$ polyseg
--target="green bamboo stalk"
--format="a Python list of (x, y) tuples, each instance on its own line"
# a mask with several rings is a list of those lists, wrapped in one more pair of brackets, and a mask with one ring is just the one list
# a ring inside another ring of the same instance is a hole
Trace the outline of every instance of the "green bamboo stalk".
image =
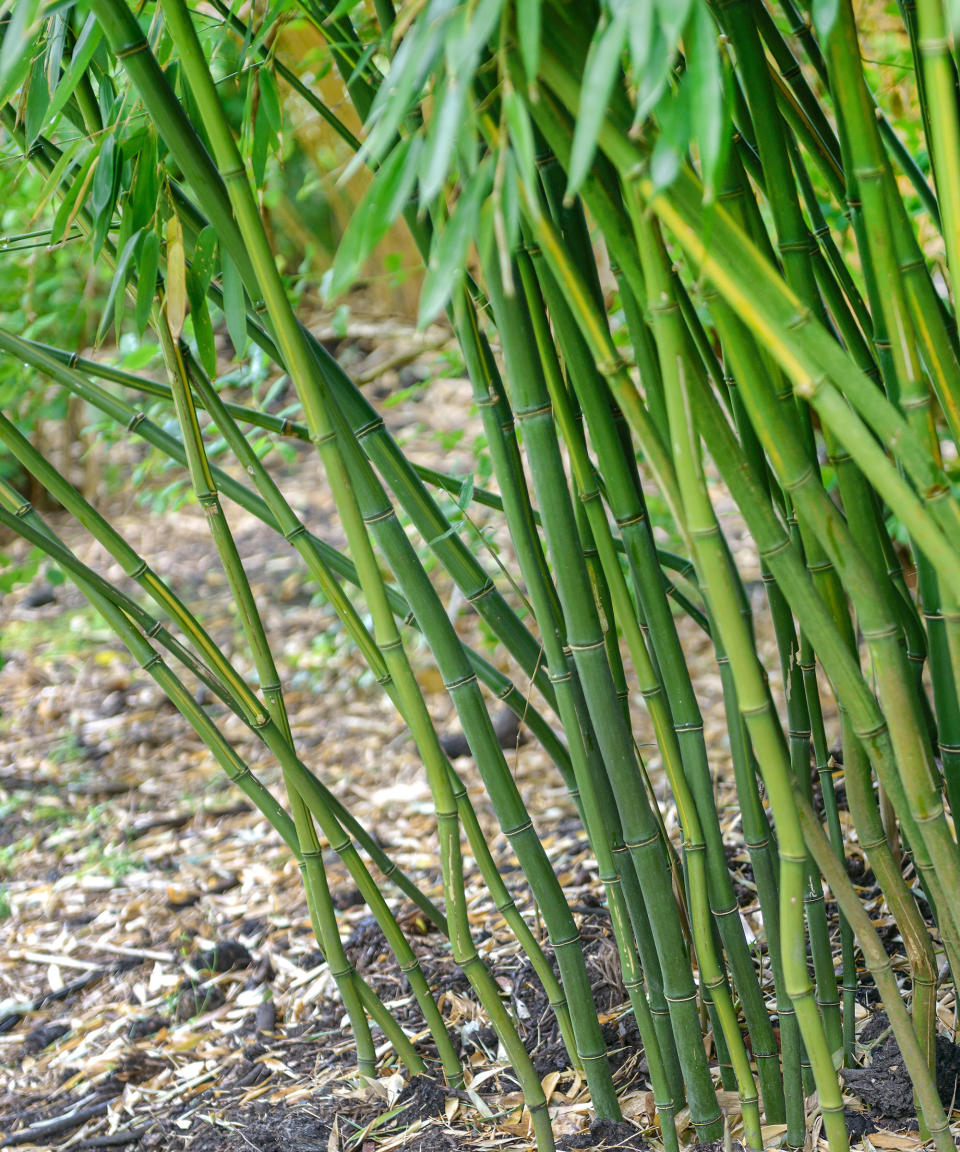
[[(246, 473), (251, 476), (276, 519), (281, 533), (299, 552), (308, 570), (326, 590), (329, 586), (344, 603), (338, 603), (338, 610), (352, 637), (378, 680), (402, 715), (403, 703), (382, 654), (350, 601), (342, 593), (315, 549), (305, 527), (285, 500), (264, 466), (242, 434), (200, 366), (190, 357), (187, 362), (194, 387)], [(447, 769), (450, 776), (459, 815), (478, 866), (498, 912), (502, 915), (531, 961), (557, 1017), (561, 1032), (575, 1059), (576, 1053), (566, 998), (541, 947), (518, 910), (498, 871), (465, 787), (448, 762)], [(442, 919), (439, 928), (448, 936), (446, 920)]]
[[(768, 1117), (781, 1116), (783, 1107), (775, 1042), (736, 910), (736, 902), (725, 860), (703, 737), (703, 723), (669, 609), (660, 591), (655, 562), (651, 554), (652, 536), (640, 496), (618, 464), (622, 457), (591, 357), (576, 329), (576, 324), (549, 269), (540, 260), (538, 274), (577, 395), (582, 401), (608, 480), (606, 489), (627, 550), (644, 619), (648, 622), (645, 633), (664, 679), (662, 686), (651, 662), (651, 679), (641, 686), (642, 693), (665, 692), (666, 715), (681, 754), (682, 770), (691, 787), (706, 846), (710, 900), (743, 1004), (761, 1075), (761, 1088)], [(629, 599), (616, 614), (624, 629), (630, 627), (625, 616)], [(666, 764), (670, 755), (657, 735)], [(636, 672), (638, 658), (631, 647)]]
[[(657, 825), (640, 782), (631, 739), (618, 704), (582, 555), (575, 549), (575, 529), (543, 379), (529, 331), (529, 315), (521, 296), (506, 304), (498, 268), (491, 262), (484, 265), (485, 279), (498, 324), (506, 363), (513, 410), (522, 425), (548, 546), (555, 560), (557, 584), (571, 649), (617, 803), (625, 835), (649, 909), (667, 906), (672, 900)], [(676, 920), (651, 916), (680, 1061), (683, 1066), (692, 1121), (702, 1136), (717, 1131), (719, 1115), (699, 1035), (693, 985), (683, 947)]]
[[(194, 493), (204, 511), (228, 581), (253, 658), (265, 703), (274, 724), (291, 744), (292, 737), (280, 679), (258, 609), (231, 532), (211, 472), (184, 362), (165, 315), (158, 314), (155, 323), (168, 371)], [(305, 890), (311, 920), (350, 1019), (357, 1050), (357, 1068), (362, 1075), (374, 1076), (376, 1063), (373, 1039), (353, 978), (353, 968), (344, 951), (325, 874), (322, 851), (309, 808), (288, 776), (285, 781), (297, 835)]]
[[(553, 1144), (543, 1091), (511, 1021), (500, 1004), (496, 985), (477, 953), (471, 939), (464, 893), (456, 803), (442, 752), (413, 673), (405, 657), (354, 490), (344, 460), (356, 463), (357, 447), (337, 428), (341, 418), (322, 378), (318, 379), (309, 347), (290, 309), (237, 150), (183, 0), (170, 0), (164, 7), (169, 28), (180, 50), (217, 157), (227, 172), (227, 187), (264, 296), (277, 341), (303, 403), (311, 436), (320, 451), (379, 635), (377, 640), (398, 690), (404, 697), (407, 718), (424, 760), (436, 810), (441, 843), (445, 894), (450, 914), (453, 955), (470, 980), (509, 1053), (522, 1085), (541, 1148), (552, 1148)], [(459, 1076), (459, 1067), (442, 1024), (434, 1035), (450, 1075)], [(429, 1013), (433, 1002), (427, 998), (423, 1009)]]
[[(299, 843), (293, 821), (237, 754), (185, 687), (132, 625), (126, 598), (75, 557), (8, 485), (0, 485), (0, 521), (46, 552), (70, 574), (83, 592), (117, 632), (144, 669), (150, 673), (192, 725), (231, 780), (251, 799), (281, 836), (294, 855), (299, 857)], [(381, 1027), (412, 1075), (424, 1071), (423, 1063), (402, 1031), (376, 995), (354, 969), (352, 979), (365, 1008)], [(156, 630), (148, 628), (145, 633), (152, 636)], [(189, 701), (182, 709), (181, 702)]]
[[(814, 991), (807, 974), (803, 925), (803, 897), (806, 854), (795, 807), (790, 796), (790, 767), (783, 740), (749, 633), (737, 607), (734, 585), (727, 574), (727, 562), (701, 470), (699, 439), (686, 375), (688, 368), (679, 338), (664, 323), (659, 344), (665, 381), (673, 451), (700, 578), (730, 660), (743, 714), (760, 763), (777, 826), (779, 843), (783, 961), (786, 984), (812, 1065), (828, 1140), (840, 1150), (847, 1147), (842, 1098), (832, 1062), (831, 1048), (813, 999)], [(640, 233), (638, 239), (652, 302), (662, 316), (669, 320), (669, 282), (657, 257), (660, 246), (652, 235)]]
[(804, 836), (835, 896), (853, 925), (869, 967), (881, 992), (899, 1045), (920, 1101), (924, 1120), (937, 1148), (945, 1151), (953, 1147), (953, 1139), (938, 1095), (935, 1081), (926, 1062), (924, 1051), (918, 1043), (897, 986), (891, 962), (849, 879), (833, 854), (812, 810), (804, 798), (798, 797), (796, 802), (799, 820)]
[(733, 1061), (748, 1145), (755, 1148), (762, 1144), (757, 1095), (719, 953), (714, 944), (714, 925), (709, 910), (706, 847), (694, 798), (683, 772), (682, 758), (661, 685), (654, 670), (615, 551), (609, 524), (603, 511), (584, 443), (563, 385), (543, 312), (536, 307), (539, 292), (529, 257), (520, 254), (519, 263), (549, 393), (566, 445), (570, 451), (581, 502), (585, 508), (616, 609), (616, 616), (624, 632), (642, 694), (648, 706), (684, 832), (684, 858), (688, 871), (688, 890), (693, 908), (692, 917), (703, 990), (707, 990)]

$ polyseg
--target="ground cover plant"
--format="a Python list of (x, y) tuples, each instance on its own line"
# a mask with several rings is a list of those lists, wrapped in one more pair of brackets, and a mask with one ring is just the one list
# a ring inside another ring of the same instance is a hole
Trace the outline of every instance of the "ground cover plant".
[[(391, 894), (400, 893), (445, 942), (516, 1080), (537, 1147), (554, 1147), (548, 1094), (511, 1007), (474, 934), (463, 873), (466, 851), (549, 1004), (571, 1068), (583, 1076), (596, 1117), (616, 1124), (622, 1112), (577, 924), (540, 821), (533, 823), (492, 718), (499, 700), (567, 787), (598, 871), (624, 991), (643, 1046), (663, 1146), (736, 1134), (752, 1149), (776, 1135), (797, 1149), (816, 1131), (838, 1152), (849, 1144), (841, 1083), (855, 1084), (856, 1002), (868, 986), (881, 1000), (920, 1136), (948, 1149), (953, 1090), (938, 1073), (939, 1025), (960, 961), (960, 859), (953, 816), (960, 801), (960, 517), (955, 470), (960, 413), (955, 287), (960, 271), (960, 137), (952, 6), (925, 0), (900, 15), (917, 82), (917, 110), (889, 120), (871, 90), (859, 38), (871, 16), (842, 1), (795, 5), (477, 0), (243, 6), (18, 0), (2, 9), (0, 120), (43, 192), (22, 241), (80, 242), (86, 259), (113, 270), (96, 336), (154, 333), (163, 379), (0, 325), (0, 353), (46, 378), (169, 461), (205, 513), (240, 637), (217, 639), (190, 593), (158, 569), (9, 415), (0, 415), (3, 451), (103, 549), (83, 559), (0, 472), (0, 524), (41, 552), (82, 592), (296, 859), (317, 944), (347, 1012), (360, 1076), (372, 1077), (385, 1058), (468, 1092), (471, 1073)], [(465, 364), (491, 470), (490, 489), (405, 455), (375, 406), (297, 311), (303, 281), (282, 275), (264, 218), (269, 175), (295, 101), (334, 130), (351, 154), (343, 173), (372, 172), (321, 284), (330, 301), (349, 290), (388, 227), (402, 216), (423, 258), (420, 323), (446, 316)], [(232, 527), (235, 505), (273, 532), (277, 555), (293, 549), (412, 736), (429, 785), (441, 901), (393, 862), (298, 741), (280, 657)], [(718, 776), (681, 635), (689, 621), (710, 640), (722, 686), (740, 842), (749, 856), (763, 934), (746, 933), (717, 809)], [(418, 1046), (347, 953), (327, 873), (331, 853), (344, 866), (408, 984), (430, 1039)], [(477, 810), (436, 729), (411, 652), (426, 650), (452, 704), (484, 791), (538, 909), (536, 921), (521, 913)], [(758, 642), (743, 563), (716, 515), (719, 484), (748, 529), (776, 642), (771, 653)], [(289, 499), (275, 440), (306, 446), (291, 459), (328, 489), (337, 517), (329, 539)], [(862, 851), (903, 944), (906, 965), (894, 963), (848, 873), (850, 842)], [(322, 36), (342, 86), (341, 107), (297, 61), (308, 34)], [(223, 368), (224, 330), (234, 354), (272, 363), (284, 378), (272, 394)], [(439, 594), (449, 584), (484, 624), (482, 652)], [(479, 507), (510, 536), (502, 560), (472, 513)], [(635, 694), (653, 739), (640, 739)]]

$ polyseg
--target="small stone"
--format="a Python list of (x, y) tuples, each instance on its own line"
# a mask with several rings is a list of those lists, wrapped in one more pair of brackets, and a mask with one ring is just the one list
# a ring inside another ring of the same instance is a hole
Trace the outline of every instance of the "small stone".
[(44, 583), (31, 590), (24, 598), (23, 603), (26, 608), (34, 609), (42, 607), (56, 602), (56, 596), (54, 588), (49, 584)]
[(125, 693), (117, 690), (109, 693), (103, 699), (98, 710), (100, 715), (107, 718), (117, 716), (124, 712), (127, 706)]
[(216, 943), (213, 948), (199, 954), (196, 960), (196, 967), (200, 970), (207, 970), (219, 973), (249, 967), (253, 961), (253, 957), (247, 948), (237, 941), (229, 940), (223, 940)]

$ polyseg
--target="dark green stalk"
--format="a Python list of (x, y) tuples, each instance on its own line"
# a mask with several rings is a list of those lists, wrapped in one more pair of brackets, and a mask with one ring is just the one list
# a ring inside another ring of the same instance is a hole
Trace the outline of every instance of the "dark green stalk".
[(803, 834), (834, 894), (854, 928), (870, 970), (882, 995), (896, 1037), (921, 1104), (923, 1118), (938, 1150), (945, 1152), (955, 1146), (938, 1094), (935, 1080), (927, 1064), (925, 1054), (914, 1033), (895, 978), (892, 964), (842, 865), (838, 862), (808, 803), (800, 796), (796, 801)]
[[(670, 610), (663, 595), (648, 518), (640, 494), (621, 465), (623, 457), (593, 361), (553, 275), (540, 261), (539, 279), (552, 315), (571, 379), (583, 406), (606, 478), (605, 488), (624, 541), (646, 627), (644, 631), (664, 679), (661, 685), (655, 672), (642, 691), (665, 693), (666, 716), (681, 754), (683, 775), (692, 791), (705, 844), (710, 901), (743, 1004), (761, 1076), (761, 1087), (768, 1119), (782, 1114), (782, 1093), (775, 1041), (736, 910), (737, 906), (725, 859), (703, 735), (703, 723)], [(669, 754), (658, 737), (665, 763)]]
[[(651, 231), (637, 233), (652, 303), (662, 320), (658, 341), (667, 394), (673, 452), (700, 579), (729, 658), (742, 711), (761, 767), (778, 831), (781, 898), (781, 936), (785, 982), (812, 1065), (828, 1140), (840, 1151), (847, 1147), (842, 1098), (832, 1062), (832, 1051), (814, 1000), (814, 991), (807, 974), (802, 905), (807, 857), (790, 791), (790, 764), (748, 628), (740, 615), (734, 584), (727, 571), (727, 560), (701, 470), (699, 437), (691, 399), (689, 369), (676, 326), (670, 323), (672, 299), (658, 241)], [(636, 216), (634, 225), (642, 229), (642, 217)]]
[(694, 799), (683, 772), (682, 758), (661, 685), (655, 672), (633, 608), (593, 476), (582, 435), (576, 423), (546, 326), (546, 316), (537, 306), (539, 294), (529, 257), (519, 256), (520, 270), (547, 384), (565, 443), (569, 450), (577, 484), (617, 610), (616, 617), (626, 637), (641, 692), (647, 704), (684, 831), (684, 853), (702, 988), (709, 994), (719, 1027), (717, 1038), (723, 1036), (732, 1057), (749, 1147), (759, 1147), (761, 1141), (757, 1095), (719, 954), (714, 942), (715, 926), (709, 914), (706, 848)]
[[(575, 525), (554, 432), (549, 400), (529, 328), (529, 314), (521, 296), (506, 304), (497, 266), (485, 264), (485, 276), (504, 351), (513, 410), (522, 425), (548, 547), (554, 559), (558, 590), (571, 648), (618, 807), (628, 849), (633, 858), (649, 910), (670, 906), (672, 896), (658, 829), (638, 773), (632, 741), (616, 697), (582, 554), (577, 550)], [(677, 920), (651, 915), (678, 1052), (684, 1071), (692, 1120), (702, 1138), (718, 1130), (719, 1116), (699, 1034), (694, 989)]]
[[(200, 367), (190, 358), (188, 362), (193, 385), (246, 473), (253, 478), (263, 498), (276, 518), (280, 532), (299, 552), (308, 570), (325, 590), (329, 587), (338, 598), (337, 610), (380, 684), (403, 716), (403, 701), (381, 653), (352, 603), (345, 597), (314, 548), (309, 535), (244, 437)], [(497, 869), (464, 785), (447, 763), (459, 815), (477, 864), (494, 904), (516, 936), (542, 983), (557, 1017), (561, 1032), (575, 1057), (569, 1013), (564, 994), (538, 942), (517, 909)], [(441, 931), (448, 935), (446, 920), (441, 919)]]

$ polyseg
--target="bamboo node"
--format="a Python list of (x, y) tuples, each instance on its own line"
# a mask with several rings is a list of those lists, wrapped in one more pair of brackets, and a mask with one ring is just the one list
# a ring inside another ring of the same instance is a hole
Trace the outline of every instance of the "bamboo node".
[(133, 41), (114, 50), (114, 55), (121, 60), (129, 58), (147, 49), (148, 45), (146, 39), (141, 37), (140, 39)]
[(481, 599), (495, 590), (495, 586), (492, 581), (488, 579), (480, 588), (479, 590), (465, 597), (468, 603), (474, 604)]
[(381, 418), (377, 418), (354, 430), (354, 436), (358, 440), (379, 431), (384, 427), (384, 423)]

